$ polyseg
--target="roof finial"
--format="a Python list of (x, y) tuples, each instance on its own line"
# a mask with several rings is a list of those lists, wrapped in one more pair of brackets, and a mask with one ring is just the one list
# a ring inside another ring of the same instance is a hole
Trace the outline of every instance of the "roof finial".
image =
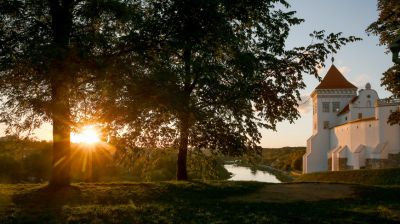
[(334, 64), (334, 60), (335, 60), (333, 56), (331, 58), (332, 64)]

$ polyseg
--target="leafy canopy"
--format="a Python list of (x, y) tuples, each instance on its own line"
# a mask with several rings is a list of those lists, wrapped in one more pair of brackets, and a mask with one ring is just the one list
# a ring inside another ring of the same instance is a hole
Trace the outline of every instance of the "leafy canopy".
[(160, 1), (142, 1), (141, 7), (143, 18), (140, 30), (135, 30), (131, 35), (133, 39), (126, 38), (127, 45), (140, 50), (120, 57), (115, 65), (118, 69), (116, 78), (103, 84), (109, 97), (103, 98), (102, 115), (121, 136), (126, 138), (126, 143), (133, 147), (175, 147), (183, 145), (181, 139), (188, 138), (188, 148), (199, 149), (208, 149), (232, 155), (237, 155), (258, 149), (257, 145), (261, 138), (259, 128), (275, 129), (277, 123), (286, 120), (292, 122), (300, 116), (297, 108), (300, 97), (299, 91), (306, 87), (302, 76), (307, 73), (319, 78), (316, 67), (323, 65), (328, 55), (335, 53), (341, 46), (360, 39), (353, 37), (342, 37), (341, 33), (327, 35), (324, 31), (315, 32), (310, 35), (313, 40), (309, 46), (286, 49), (285, 44), (291, 27), (300, 24), (303, 20), (295, 16), (295, 12), (288, 10), (289, 5), (286, 1), (236, 0), (232, 1), (218, 0), (203, 0), (197, 1), (181, 0), (175, 1), (164, 0)]
[[(377, 5), (379, 13), (379, 17), (376, 21), (369, 25), (367, 29), (367, 33), (379, 36), (381, 45), (385, 45), (388, 49), (390, 44), (398, 38), (400, 37), (400, 2), (395, 0), (379, 0)], [(393, 94), (392, 97), (399, 99), (400, 97), (400, 64), (396, 64), (383, 73), (382, 81), (382, 85), (389, 91)], [(400, 124), (400, 111), (394, 111), (390, 116), (388, 122), (393, 125), (396, 124)]]
[[(71, 109), (73, 123), (84, 122), (93, 116), (87, 102), (91, 100), (88, 93), (94, 93), (93, 80), (100, 76), (102, 71), (107, 66), (104, 62), (114, 54), (118, 45), (118, 38), (126, 32), (125, 21), (134, 21), (135, 3), (128, 1), (123, 3), (117, 0), (93, 1), (66, 1), (59, 4), (69, 4), (72, 18), (71, 31), (67, 36), (69, 45), (65, 48), (56, 44), (56, 31), (62, 28), (56, 26), (51, 11), (51, 7), (54, 1), (48, 0), (12, 0), (0, 2), (0, 105), (0, 121), (8, 124), (8, 130), (16, 133), (37, 128), (44, 122), (52, 121), (52, 90), (57, 88), (52, 81), (57, 77), (62, 79), (63, 84), (73, 91), (66, 95)], [(59, 67), (56, 73), (54, 67)]]

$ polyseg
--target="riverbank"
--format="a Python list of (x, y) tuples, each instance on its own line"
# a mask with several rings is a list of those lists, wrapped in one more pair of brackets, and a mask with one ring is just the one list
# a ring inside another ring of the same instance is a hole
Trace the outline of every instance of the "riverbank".
[(398, 186), (386, 187), (377, 187), (356, 185), (340, 184), (301, 183), (291, 184), (271, 184), (254, 182), (213, 181), (211, 182), (158, 182), (136, 183), (132, 182), (112, 183), (75, 184), (71, 187), (58, 190), (50, 189), (43, 185), (31, 184), (0, 185), (0, 223), (174, 223), (313, 223), (391, 223), (400, 222), (400, 198)]
[[(259, 164), (251, 164), (244, 161), (238, 160), (234, 160), (236, 161), (225, 161), (225, 165), (226, 164), (232, 165), (240, 167), (245, 167), (251, 169), (253, 173), (260, 172), (266, 172), (269, 174), (274, 176), (280, 182), (291, 182), (295, 180), (295, 176), (290, 173), (267, 165)], [(268, 182), (272, 182), (267, 180), (262, 180), (252, 179), (255, 181)], [(272, 181), (273, 184), (276, 181)], [(249, 180), (251, 179), (247, 179), (245, 180)]]

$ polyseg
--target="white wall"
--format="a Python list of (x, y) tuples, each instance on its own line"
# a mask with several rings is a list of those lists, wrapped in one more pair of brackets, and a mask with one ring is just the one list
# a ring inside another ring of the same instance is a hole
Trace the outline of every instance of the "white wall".
[[(308, 140), (307, 147), (307, 152), (304, 156), (303, 168), (305, 173), (324, 171), (328, 171), (328, 158), (327, 154), (330, 149), (330, 128), (324, 129), (324, 121), (329, 121), (330, 126), (334, 126), (337, 121), (337, 115), (338, 111), (333, 111), (333, 102), (340, 102), (340, 106), (339, 111), (344, 108), (353, 97), (357, 93), (353, 90), (324, 90), (322, 91), (317, 91), (312, 95), (313, 99), (313, 106), (316, 105), (316, 110), (313, 115), (313, 136)], [(323, 102), (330, 102), (330, 108), (329, 112), (323, 112)], [(315, 125), (316, 129), (314, 129)]]
[[(379, 104), (377, 100), (379, 100), (378, 94), (367, 85), (365, 90), (360, 90), (358, 98), (353, 102), (349, 102), (357, 94), (348, 90), (329, 90), (315, 91), (313, 94), (313, 104), (317, 106), (313, 121), (316, 126), (316, 130), (313, 123), (313, 136), (307, 141), (307, 151), (304, 157), (303, 167), (305, 173), (324, 171), (328, 170), (328, 152), (334, 149), (338, 149), (333, 158), (347, 158), (348, 164), (356, 169), (365, 166), (365, 159), (378, 157), (381, 158), (385, 155), (377, 155), (373, 153), (382, 148), (386, 142), (389, 153), (400, 153), (400, 125), (391, 126), (386, 123), (391, 112), (399, 108), (399, 105), (389, 105)], [(349, 103), (349, 112), (338, 116), (336, 111), (332, 111), (332, 102), (340, 102), (340, 111)], [(323, 112), (323, 102), (330, 102), (330, 112)], [(329, 121), (331, 129), (324, 129), (324, 121)], [(362, 113), (362, 119), (359, 119), (358, 113)]]
[(350, 105), (350, 109), (351, 115), (350, 114), (351, 119), (349, 120), (355, 120), (359, 119), (358, 114), (362, 112), (362, 118), (367, 118), (376, 116), (375, 115), (375, 109), (374, 105), (377, 99), (378, 100), (379, 99), (378, 95), (376, 91), (371, 89), (366, 89), (364, 90), (360, 90), (357, 99)]
[(394, 125), (392, 126), (387, 123), (389, 116), (391, 112), (397, 110), (398, 106), (385, 106), (377, 107), (377, 115), (379, 119), (380, 130), (379, 134), (382, 142), (388, 142), (388, 149), (389, 153), (399, 153), (400, 151), (400, 126), (398, 125)]

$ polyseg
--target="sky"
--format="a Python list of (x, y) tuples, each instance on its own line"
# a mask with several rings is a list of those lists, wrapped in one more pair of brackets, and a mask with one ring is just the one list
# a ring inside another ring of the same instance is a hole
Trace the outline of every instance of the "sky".
[[(325, 30), (329, 33), (334, 32), (342, 32), (346, 36), (353, 35), (364, 39), (358, 42), (349, 44), (343, 48), (334, 56), (335, 60), (334, 64), (343, 73), (346, 78), (359, 88), (363, 88), (367, 82), (371, 83), (373, 89), (376, 89), (381, 99), (391, 95), (380, 86), (380, 81), (383, 72), (392, 65), (390, 54), (385, 54), (385, 47), (378, 46), (379, 40), (377, 36), (368, 36), (365, 31), (369, 24), (375, 21), (378, 16), (376, 0), (288, 0), (292, 7), (288, 10), (297, 11), (297, 17), (305, 19), (305, 22), (300, 25), (292, 27), (291, 32), (286, 44), (287, 48), (292, 48), (298, 46), (305, 46), (311, 43), (311, 39), (308, 35), (315, 30)], [(261, 129), (262, 136), (261, 147), (305, 146), (307, 139), (311, 136), (312, 130), (312, 121), (311, 104), (304, 104), (300, 109), (301, 117), (292, 124), (285, 122), (279, 123), (276, 131)], [(301, 91), (301, 94), (306, 100), (314, 89), (319, 83), (317, 79), (305, 73), (304, 77), (307, 88)], [(35, 132), (39, 139), (50, 140), (52, 136), (52, 130), (51, 125), (47, 124)], [(324, 76), (327, 70), (332, 63), (329, 58), (326, 62), (327, 67), (320, 72), (320, 76)], [(3, 135), (3, 129), (0, 125), (0, 136)]]
[[(386, 49), (382, 46), (378, 46), (380, 39), (376, 36), (368, 36), (365, 31), (369, 24), (377, 20), (378, 16), (376, 0), (289, 0), (292, 11), (297, 11), (297, 17), (305, 19), (303, 24), (293, 27), (286, 44), (287, 48), (309, 45), (311, 40), (308, 34), (315, 30), (326, 30), (327, 33), (335, 32), (342, 32), (346, 37), (351, 35), (363, 38), (363, 40), (355, 43), (351, 43), (340, 50), (334, 57), (334, 63), (346, 78), (359, 88), (365, 88), (365, 83), (370, 82), (373, 88), (377, 91), (380, 98), (390, 97), (390, 93), (380, 86), (380, 81), (383, 72), (387, 70), (392, 64), (391, 59), (391, 54), (385, 54)], [(261, 130), (262, 135), (261, 146), (274, 148), (288, 146), (306, 146), (306, 141), (312, 134), (312, 107), (310, 100), (308, 104), (303, 105), (300, 109), (301, 117), (292, 124), (285, 122), (278, 124), (276, 132), (269, 130)], [(306, 100), (319, 82), (316, 78), (310, 76), (305, 74), (305, 82), (307, 86), (301, 93)], [(320, 76), (324, 77), (331, 64), (330, 57), (326, 62), (326, 67), (320, 72)]]

